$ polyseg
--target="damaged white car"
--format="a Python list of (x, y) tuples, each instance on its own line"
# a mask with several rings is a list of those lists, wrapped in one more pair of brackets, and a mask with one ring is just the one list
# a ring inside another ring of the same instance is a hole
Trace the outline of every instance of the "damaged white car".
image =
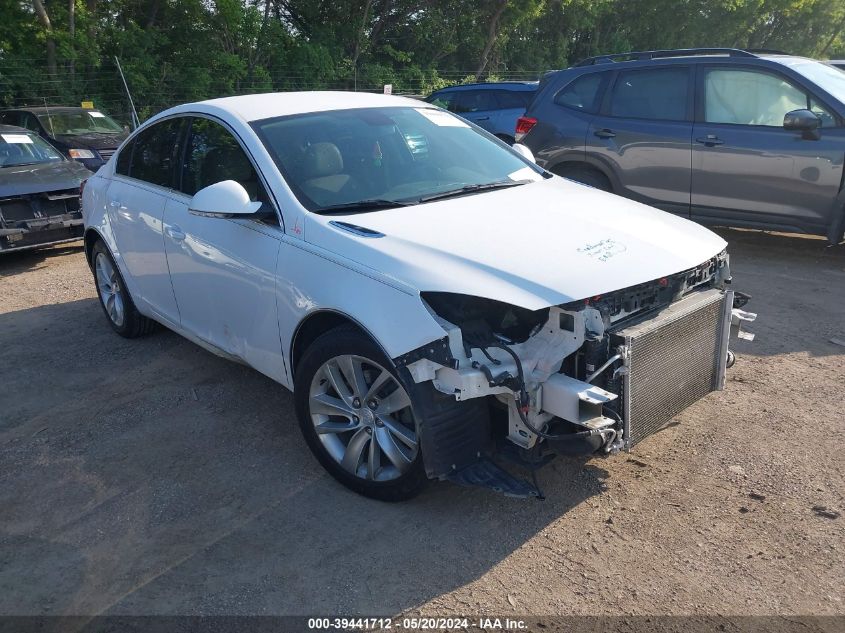
[(553, 176), (534, 164), (525, 148), (513, 148), (449, 113), (409, 99), (353, 93), (291, 93), (241, 96), (179, 106), (154, 117), (131, 136), (84, 188), (85, 246), (102, 306), (111, 326), (124, 337), (140, 336), (160, 323), (220, 355), (245, 363), (295, 391), (296, 412), (306, 441), (323, 467), (349, 488), (376, 499), (397, 500), (411, 497), (432, 477), (485, 486), (512, 496), (539, 496), (534, 471), (556, 454), (611, 453), (633, 447), (693, 402), (724, 385), (730, 331), (755, 316), (739, 309), (748, 297), (731, 291), (726, 243), (711, 231), (678, 217)]

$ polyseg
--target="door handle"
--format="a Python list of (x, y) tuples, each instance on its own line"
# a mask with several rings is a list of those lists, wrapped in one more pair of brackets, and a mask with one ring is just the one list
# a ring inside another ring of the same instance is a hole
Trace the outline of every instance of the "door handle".
[(594, 134), (595, 136), (604, 139), (613, 138), (617, 135), (612, 130), (605, 128), (595, 131)]
[(711, 147), (724, 144), (724, 141), (720, 139), (715, 135), (707, 135), (706, 137), (702, 137), (696, 138), (696, 142), (703, 144), (706, 146)]
[(186, 235), (179, 227), (174, 225), (175, 226), (165, 226), (165, 233), (172, 239), (177, 241), (181, 241), (185, 239)]
[(490, 119), (490, 117), (488, 116), (486, 117), (479, 117), (474, 119), (474, 121), (486, 121)]

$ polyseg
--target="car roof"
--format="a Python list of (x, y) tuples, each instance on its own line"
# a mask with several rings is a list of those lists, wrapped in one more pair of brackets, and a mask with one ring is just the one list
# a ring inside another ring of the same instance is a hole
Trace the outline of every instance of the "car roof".
[(538, 85), (539, 81), (510, 81), (508, 82), (482, 82), (450, 86), (440, 89), (434, 92), (457, 91), (471, 89), (514, 89), (520, 91), (527, 91), (536, 89)]
[(41, 114), (64, 112), (92, 111), (98, 111), (98, 108), (84, 108), (76, 106), (22, 106), (7, 108), (1, 110), (6, 112), (11, 111), (29, 112), (36, 115)]
[(219, 115), (224, 114), (232, 115), (246, 122), (254, 121), (290, 115), (360, 108), (395, 107), (408, 107), (421, 108), (432, 107), (424, 102), (406, 97), (360, 92), (332, 91), (308, 91), (303, 92), (263, 93), (219, 98), (176, 106), (156, 115), (155, 120), (170, 115), (196, 112)]
[(21, 127), (4, 124), (0, 124), (0, 133), (13, 133), (18, 134), (22, 133), (31, 134), (33, 133), (29, 130)]

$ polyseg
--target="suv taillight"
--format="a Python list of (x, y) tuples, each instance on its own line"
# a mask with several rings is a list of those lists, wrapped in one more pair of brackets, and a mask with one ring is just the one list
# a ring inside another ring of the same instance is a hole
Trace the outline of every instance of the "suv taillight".
[(537, 124), (537, 118), (521, 116), (517, 120), (515, 131), (515, 141), (520, 142), (529, 131)]

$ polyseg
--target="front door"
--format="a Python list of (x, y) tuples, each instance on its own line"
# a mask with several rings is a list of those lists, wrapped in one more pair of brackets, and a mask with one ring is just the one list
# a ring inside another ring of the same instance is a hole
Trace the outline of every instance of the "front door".
[[(757, 68), (713, 65), (701, 68), (698, 81), (699, 107), (693, 134), (692, 218), (700, 221), (740, 226), (765, 226), (824, 233), (829, 223), (833, 202), (840, 188), (845, 152), (845, 129), (836, 127), (836, 118), (811, 95), (785, 77), (772, 71)], [(823, 120), (819, 138), (805, 137), (802, 133), (783, 128), (784, 115), (793, 110), (810, 108)]]
[(253, 200), (263, 201), (267, 209), (272, 209), (264, 187), (247, 155), (232, 134), (217, 121), (198, 117), (193, 118), (184, 156), (179, 187), (168, 199), (164, 211), (165, 251), (183, 328), (190, 334), (239, 359), (279, 381), (286, 382), (277, 320), (275, 272), (282, 231), (277, 219), (229, 219), (197, 216), (189, 211), (191, 196), (206, 186), (225, 180), (235, 180), (245, 187)]
[(586, 156), (604, 164), (617, 178), (615, 193), (685, 216), (689, 215), (692, 123), (691, 68), (684, 66), (619, 71), (600, 113), (591, 120), (586, 137)]

